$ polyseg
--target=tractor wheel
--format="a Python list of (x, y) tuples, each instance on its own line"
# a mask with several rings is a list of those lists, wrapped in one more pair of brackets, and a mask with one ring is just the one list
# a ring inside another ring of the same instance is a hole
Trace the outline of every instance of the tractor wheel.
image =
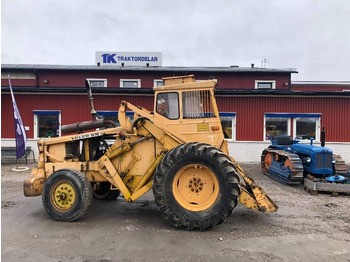
[(42, 202), (46, 211), (51, 219), (61, 221), (69, 222), (77, 220), (85, 214), (92, 200), (92, 191), (90, 183), (84, 175), (76, 170), (72, 169), (62, 169), (53, 173), (46, 181), (43, 188)]
[(221, 223), (230, 216), (238, 201), (238, 197), (240, 193), (239, 182), (239, 178), (231, 161), (228, 156), (218, 149), (210, 145), (201, 143), (188, 143), (176, 147), (167, 153), (159, 165), (154, 175), (154, 183), (153, 190), (156, 204), (164, 217), (173, 225), (177, 227), (192, 230), (198, 229), (203, 231)]
[(115, 200), (120, 194), (120, 190), (111, 190), (111, 183), (109, 182), (93, 182), (92, 185), (93, 198), (101, 200)]
[(265, 167), (266, 173), (268, 169), (272, 164), (274, 156), (272, 153), (267, 153), (265, 157)]

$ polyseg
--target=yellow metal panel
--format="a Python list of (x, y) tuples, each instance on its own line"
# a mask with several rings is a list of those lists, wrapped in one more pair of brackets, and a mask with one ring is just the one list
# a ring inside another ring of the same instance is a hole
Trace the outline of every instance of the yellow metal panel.
[(189, 90), (194, 89), (196, 90), (201, 89), (205, 90), (204, 89), (216, 88), (215, 87), (217, 84), (217, 80), (209, 80), (205, 81), (195, 82), (184, 83), (180, 83), (171, 85), (155, 87), (153, 89), (156, 91), (184, 90), (188, 91)]
[(143, 175), (141, 179), (133, 191), (135, 192), (139, 189), (144, 186), (144, 185), (151, 177), (154, 173), (158, 165), (163, 158), (164, 154), (162, 153), (159, 155), (158, 155), (144, 175)]
[(164, 85), (164, 86), (177, 84), (181, 84), (186, 83), (195, 82), (194, 77), (194, 75), (188, 75), (186, 76), (182, 76), (170, 77), (166, 77), (162, 78)]
[(45, 155), (52, 161), (55, 162), (63, 162), (65, 157), (65, 144), (63, 143), (58, 143), (60, 144), (55, 144), (45, 147), (46, 149)]
[(84, 141), (84, 151), (85, 161), (89, 161), (90, 159), (89, 143), (89, 141), (90, 140), (86, 139)]
[(259, 207), (259, 210), (263, 212), (273, 212), (277, 211), (278, 207), (269, 197), (262, 188), (255, 183), (253, 179), (246, 175), (245, 173), (238, 163), (231, 157), (231, 160), (234, 164), (236, 168), (236, 171), (241, 175), (245, 182), (245, 185), (241, 184), (241, 190), (244, 190), (248, 192), (248, 187), (252, 193), (253, 191), (253, 196)]
[(81, 134), (76, 134), (59, 137), (43, 139), (38, 141), (38, 143), (40, 143), (43, 145), (48, 145), (64, 143), (70, 141), (82, 140), (90, 138), (97, 137), (101, 136), (105, 134), (109, 134), (111, 135), (116, 134), (124, 130), (120, 127), (116, 127), (114, 128), (107, 128), (107, 129), (90, 132), (85, 133)]
[(45, 180), (44, 178), (40, 178), (28, 177), (24, 182), (24, 195), (28, 197), (31, 196), (37, 196), (42, 194), (43, 187)]
[(209, 130), (209, 123), (198, 123), (197, 126), (197, 131), (200, 132), (208, 132)]
[(260, 211), (259, 206), (253, 195), (248, 192), (244, 185), (241, 184), (241, 192), (239, 196), (239, 200), (241, 204), (242, 204), (246, 207), (252, 209)]
[(260, 211), (265, 212), (273, 212), (277, 211), (278, 207), (269, 197), (262, 188), (255, 184), (252, 188), (255, 198), (259, 206)]
[(127, 199), (128, 202), (132, 202), (134, 201), (146, 193), (150, 190), (152, 189), (153, 185), (153, 181), (151, 181), (148, 183), (140, 189), (130, 196), (131, 197)]
[(115, 168), (110, 160), (105, 156), (103, 156), (98, 162), (98, 164), (100, 168), (100, 173), (110, 182), (119, 189), (125, 198), (125, 199), (129, 199), (130, 195), (130, 192), (122, 180), (119, 174)]

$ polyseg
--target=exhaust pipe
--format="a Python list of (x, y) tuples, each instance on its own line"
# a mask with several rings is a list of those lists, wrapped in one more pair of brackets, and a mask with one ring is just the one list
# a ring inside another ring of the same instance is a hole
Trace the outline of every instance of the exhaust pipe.
[(104, 119), (98, 119), (96, 120), (88, 121), (75, 123), (62, 126), (61, 131), (64, 134), (76, 132), (82, 133), (85, 130), (100, 128), (105, 126), (105, 122)]
[(98, 119), (97, 114), (97, 113), (94, 109), (92, 93), (90, 85), (88, 81), (86, 79), (85, 82), (85, 86), (87, 89), (88, 93), (88, 97), (90, 104), (91, 110), (90, 114), (92, 115), (92, 120), (96, 120)]
[(93, 100), (91, 88), (89, 83), (86, 79), (85, 84), (85, 86), (88, 92), (88, 97), (90, 104), (92, 120), (90, 121), (80, 122), (72, 124), (70, 124), (62, 126), (61, 131), (64, 134), (76, 132), (82, 133), (85, 130), (94, 129), (104, 127), (108, 124), (110, 124), (114, 126), (116, 126), (116, 125), (113, 121), (107, 120), (102, 119), (104, 118), (99, 119), (96, 111), (95, 111), (93, 103)]
[(323, 125), (321, 132), (321, 147), (324, 147), (325, 145), (325, 135), (326, 135), (325, 131), (325, 127)]

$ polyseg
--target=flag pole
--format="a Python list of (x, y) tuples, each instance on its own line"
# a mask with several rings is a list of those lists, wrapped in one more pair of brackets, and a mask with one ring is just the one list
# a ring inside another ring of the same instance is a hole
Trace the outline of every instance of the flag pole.
[(18, 159), (24, 156), (25, 154), (27, 138), (25, 129), (17, 106), (13, 92), (11, 82), (10, 75), (8, 75), (9, 86), (11, 95), (13, 108), (14, 116), (14, 121), (16, 149), (16, 171), (28, 170), (28, 168), (21, 168), (21, 170), (18, 166)]

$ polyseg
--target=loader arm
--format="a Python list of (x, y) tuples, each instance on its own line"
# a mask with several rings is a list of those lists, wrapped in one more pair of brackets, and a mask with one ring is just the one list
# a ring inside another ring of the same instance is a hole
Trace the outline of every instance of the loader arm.
[(245, 182), (245, 184), (241, 184), (241, 193), (239, 197), (239, 201), (248, 208), (256, 210), (263, 212), (277, 212), (278, 207), (270, 197), (266, 193), (262, 188), (255, 183), (253, 179), (246, 175), (244, 171), (236, 161), (230, 156), (231, 161), (233, 162), (237, 172), (238, 172)]
[[(163, 135), (169, 136), (171, 139), (177, 142), (176, 146), (177, 145), (189, 142), (193, 142), (190, 139), (185, 136), (181, 134), (180, 134), (154, 117), (150, 112), (141, 108), (135, 106), (125, 101), (122, 101), (119, 110), (118, 115), (118, 119), (120, 123), (124, 130), (130, 133), (134, 133), (133, 126), (133, 125), (130, 121), (126, 116), (126, 109), (128, 108), (132, 110), (134, 112), (141, 117), (144, 117), (150, 120), (154, 127), (160, 130), (162, 130)], [(172, 148), (168, 148), (166, 149), (170, 149)]]

